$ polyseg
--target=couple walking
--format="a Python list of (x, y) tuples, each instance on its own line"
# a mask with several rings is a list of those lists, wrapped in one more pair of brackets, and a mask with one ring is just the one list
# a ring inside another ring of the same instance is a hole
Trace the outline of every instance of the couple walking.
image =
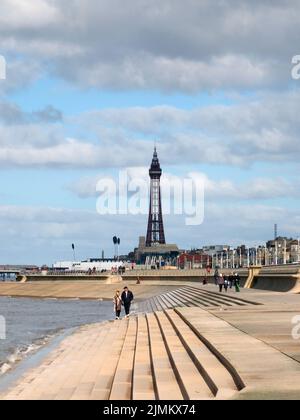
[(119, 320), (121, 314), (122, 306), (124, 306), (126, 317), (127, 318), (129, 317), (131, 304), (134, 298), (133, 293), (127, 288), (129, 287), (125, 287), (123, 291), (122, 295), (120, 295), (120, 291), (118, 289), (114, 297), (114, 308), (116, 316), (116, 319)]
[(229, 287), (231, 289), (234, 284), (235, 290), (238, 294), (240, 291), (240, 277), (238, 273), (233, 274), (233, 273), (229, 276), (224, 276), (224, 275), (220, 273), (216, 277), (216, 283), (219, 287), (219, 290), (221, 294), (224, 287), (225, 292), (227, 292)]

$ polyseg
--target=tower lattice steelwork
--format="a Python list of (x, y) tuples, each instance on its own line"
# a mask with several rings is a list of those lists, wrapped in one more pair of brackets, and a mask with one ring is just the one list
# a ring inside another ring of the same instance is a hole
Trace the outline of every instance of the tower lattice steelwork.
[(160, 165), (156, 148), (155, 148), (151, 165), (149, 172), (151, 182), (150, 189), (150, 205), (149, 214), (147, 235), (146, 240), (146, 246), (148, 247), (157, 245), (162, 244), (166, 244), (164, 231), (162, 211), (161, 198), (160, 177), (161, 179), (162, 171)]

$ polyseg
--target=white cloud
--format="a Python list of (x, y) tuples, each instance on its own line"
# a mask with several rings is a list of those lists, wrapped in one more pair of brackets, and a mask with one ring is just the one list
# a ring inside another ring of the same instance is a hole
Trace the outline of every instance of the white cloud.
[[(256, 177), (252, 175), (246, 182), (237, 182), (230, 179), (223, 179), (216, 181), (209, 178), (206, 174), (198, 172), (187, 172), (179, 176), (164, 171), (161, 181), (162, 193), (163, 199), (168, 199), (169, 185), (176, 185), (174, 181), (179, 180), (183, 184), (183, 179), (191, 179), (203, 183), (205, 190), (205, 199), (211, 202), (230, 200), (228, 201), (270, 200), (286, 198), (299, 199), (300, 193), (299, 182), (294, 180), (288, 180), (279, 176), (270, 178)], [(67, 186), (68, 189), (80, 198), (95, 198), (100, 195), (96, 190), (96, 185), (100, 179), (105, 179), (109, 176), (103, 173), (92, 177), (87, 176), (80, 179)], [(134, 179), (138, 179), (143, 181), (147, 184), (149, 184), (148, 168), (143, 168), (131, 168), (125, 169), (126, 171), (129, 183)], [(110, 179), (114, 180), (118, 191), (119, 179), (119, 173), (115, 176), (111, 176)], [(121, 170), (120, 174), (124, 173)]]
[(0, 26), (2, 31), (30, 29), (30, 30), (42, 28), (50, 24), (58, 23), (57, 21), (60, 16), (58, 9), (51, 5), (51, 1), (43, 0), (36, 0), (32, 1), (24, 0), (2, 0), (1, 5)]
[[(144, 107), (135, 107), (124, 109), (107, 109), (93, 111), (70, 117), (63, 116), (61, 112), (52, 107), (25, 113), (17, 106), (7, 103), (0, 105), (1, 119), (4, 123), (0, 128), (0, 163), (6, 167), (17, 166), (42, 166), (84, 168), (118, 168), (142, 165), (149, 161), (149, 156), (152, 152), (154, 139), (158, 140), (159, 153), (164, 167), (168, 165), (199, 165), (203, 164), (251, 167), (254, 163), (265, 162), (276, 165), (284, 162), (298, 163), (300, 150), (298, 136), (300, 125), (297, 111), (300, 98), (300, 91), (283, 93), (268, 94), (246, 101), (242, 99), (227, 105), (212, 105), (186, 110), (170, 106)], [(68, 136), (68, 129), (72, 125), (72, 137)]]
[(24, 65), (29, 59), (39, 63), (44, 70), (84, 87), (96, 87), (114, 89), (158, 89), (164, 91), (200, 92), (204, 89), (233, 89), (278, 86), (287, 86), (290, 82), (290, 60), (297, 52), (300, 28), (298, 24), (299, 4), (293, 0), (277, 1), (254, 1), (219, 0), (215, 2), (188, 0), (184, 3), (180, 0), (149, 1), (133, 0), (125, 6), (122, 0), (80, 0), (63, 2), (59, 0), (3, 0), (1, 4), (0, 29), (0, 48), (9, 53), (24, 55)]

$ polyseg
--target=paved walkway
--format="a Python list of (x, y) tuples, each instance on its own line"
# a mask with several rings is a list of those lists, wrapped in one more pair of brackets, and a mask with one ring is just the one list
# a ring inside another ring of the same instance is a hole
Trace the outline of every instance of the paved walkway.
[(268, 398), (291, 398), (300, 399), (300, 357), (299, 352), (300, 342), (292, 339), (290, 316), (294, 314), (296, 301), (294, 297), (288, 298), (284, 295), (244, 291), (240, 294), (219, 295), (214, 287), (198, 287), (187, 285), (176, 290), (172, 289), (139, 305), (141, 312), (127, 320), (109, 322), (82, 327), (61, 342), (56, 349), (46, 356), (40, 365), (29, 370), (1, 395), (2, 399), (54, 399), (139, 400), (237, 399)]

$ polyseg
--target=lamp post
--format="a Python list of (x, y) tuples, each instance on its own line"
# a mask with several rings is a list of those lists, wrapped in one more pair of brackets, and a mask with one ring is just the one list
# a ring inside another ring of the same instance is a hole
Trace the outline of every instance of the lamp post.
[(114, 250), (114, 258), (116, 261), (117, 255), (117, 249), (118, 239), (115, 235), (113, 238)]
[(75, 263), (76, 259), (75, 249), (75, 245), (73, 242), (72, 244), (73, 256), (73, 260)]

